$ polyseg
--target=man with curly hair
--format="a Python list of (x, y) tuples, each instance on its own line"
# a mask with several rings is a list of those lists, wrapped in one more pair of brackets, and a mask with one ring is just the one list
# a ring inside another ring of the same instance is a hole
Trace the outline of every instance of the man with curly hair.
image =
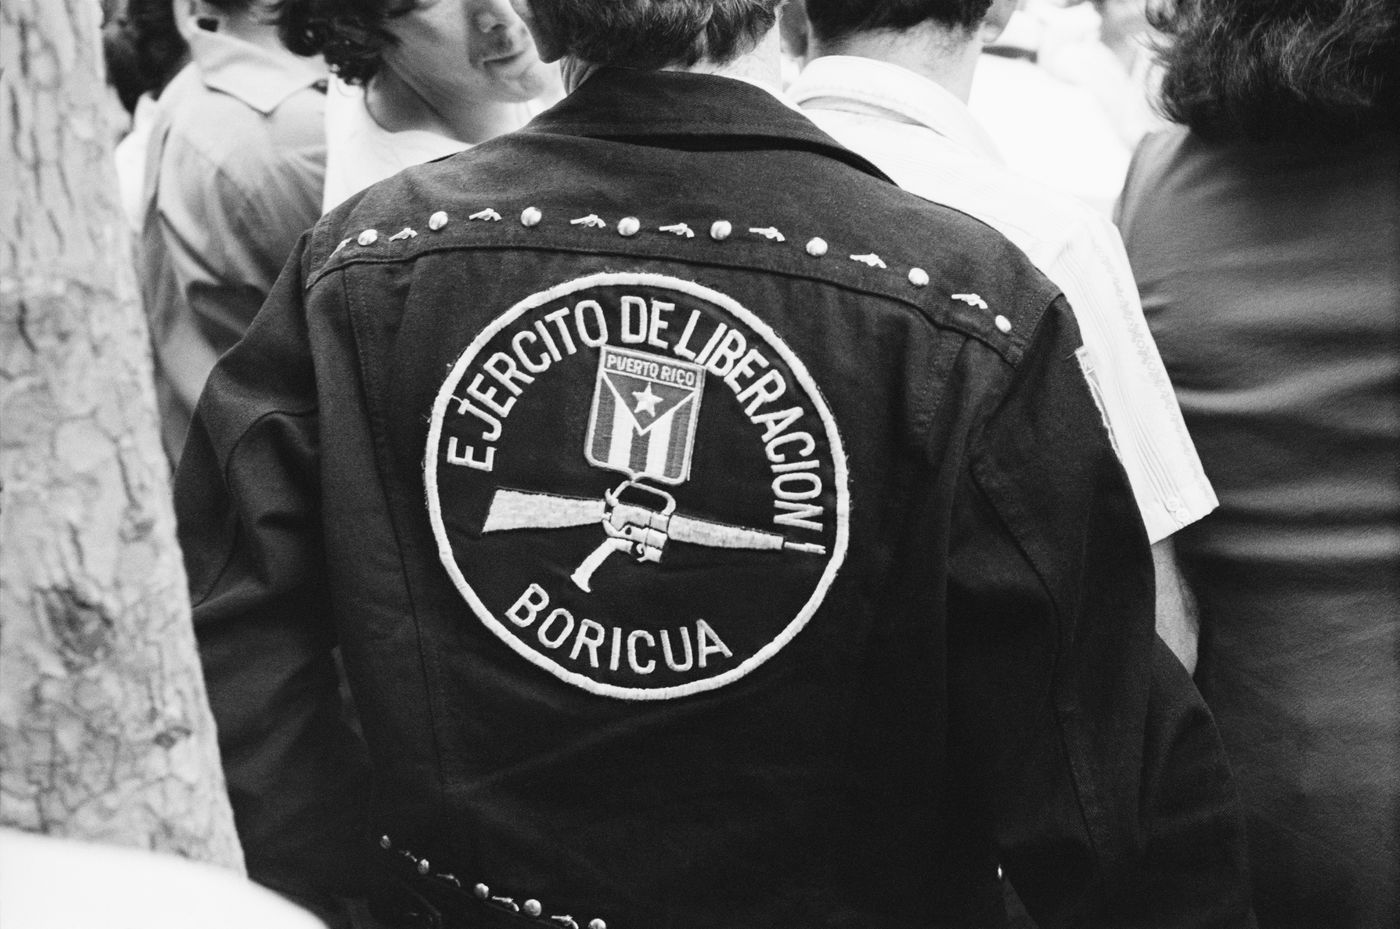
[(326, 126), (328, 151), (323, 209), (329, 210), (353, 194), (409, 166), (449, 155), (521, 126), (559, 96), (557, 71), (540, 61), (529, 33), (507, 0), (281, 0), (280, 12), (284, 42), (300, 54), (322, 54), (335, 75), (328, 90)]
[(1136, 156), (1123, 197), (1120, 222), (1151, 325), (1221, 503), (1220, 509), (1177, 536), (1183, 567), (1200, 605), (1202, 649), (1197, 679), (1216, 715), (1241, 786), (1260, 923), (1273, 929), (1390, 929), (1400, 922), (1400, 401), (1400, 6), (1390, 0), (1182, 0), (1165, 12), (1164, 104), (1178, 126), (1146, 139)]
[[(335, 208), (304, 240), (247, 338), (219, 362), (177, 479), (177, 504), (203, 657), (238, 825), (253, 876), (309, 900), (369, 894), (376, 917), (393, 926), (581, 929), (1004, 926), (1007, 877), (1043, 926), (1248, 927), (1242, 836), (1214, 727), (1184, 671), (1153, 632), (1151, 562), (1143, 526), (1075, 354), (1081, 337), (1064, 300), (1008, 240), (967, 216), (908, 195), (781, 100), (774, 0), (516, 0), (544, 60), (562, 60), (570, 95), (521, 130), (394, 176)], [(342, 740), (330, 650), (339, 644), (371, 760), (360, 767)]]

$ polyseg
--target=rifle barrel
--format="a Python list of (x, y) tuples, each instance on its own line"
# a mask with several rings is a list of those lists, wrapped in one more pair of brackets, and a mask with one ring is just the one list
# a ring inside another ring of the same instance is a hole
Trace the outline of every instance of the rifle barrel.
[(482, 529), (482, 533), (520, 529), (543, 528), (563, 528), (598, 523), (603, 519), (605, 507), (604, 500), (549, 494), (500, 489), (495, 493)]

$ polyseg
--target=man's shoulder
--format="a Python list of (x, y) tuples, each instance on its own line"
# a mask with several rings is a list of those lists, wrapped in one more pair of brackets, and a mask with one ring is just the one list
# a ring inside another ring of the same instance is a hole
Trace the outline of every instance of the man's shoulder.
[[(363, 261), (412, 260), (428, 250), (492, 248), (568, 251), (645, 261), (672, 259), (814, 279), (917, 306), (937, 324), (953, 318), (966, 323), (970, 306), (980, 313), (971, 328), (1002, 344), (1007, 323), (1026, 333), (1059, 292), (1006, 237), (972, 216), (907, 193), (884, 179), (823, 156), (797, 151), (791, 164), (766, 179), (690, 178), (696, 189), (679, 196), (674, 185), (631, 189), (628, 171), (602, 171), (597, 161), (580, 169), (564, 141), (524, 132), (498, 138), (465, 152), (408, 169), (357, 194), (322, 219), (312, 244), (308, 284), (336, 268)], [(753, 152), (771, 168), (774, 152)]]
[(195, 161), (209, 171), (241, 187), (255, 188), (268, 170), (280, 170), (285, 164), (317, 164), (324, 161), (324, 96), (311, 86), (293, 93), (270, 114), (264, 115), (229, 95), (202, 85), (187, 87), (171, 104), (167, 115), (169, 130), (163, 144), (170, 157)]
[(924, 199), (967, 214), (1008, 237), (1041, 268), (1088, 229), (1107, 229), (1108, 220), (1080, 201), (1019, 174), (986, 156), (955, 144), (929, 127), (891, 121), (872, 132), (861, 125), (862, 119), (828, 113), (816, 115), (818, 124), (848, 147), (872, 161), (904, 189)]
[(1182, 126), (1172, 126), (1149, 134), (1140, 141), (1133, 155), (1119, 202), (1120, 226), (1124, 224), (1139, 209), (1153, 200), (1153, 193), (1162, 183), (1168, 172), (1179, 163), (1192, 144), (1199, 141), (1189, 130)]

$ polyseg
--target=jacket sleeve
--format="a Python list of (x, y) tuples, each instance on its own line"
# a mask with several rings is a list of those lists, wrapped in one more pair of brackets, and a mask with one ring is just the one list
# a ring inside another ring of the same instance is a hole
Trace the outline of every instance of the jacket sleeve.
[(1253, 924), (1245, 872), (1243, 835), (1230, 774), (1211, 718), (1189, 678), (1154, 633), (1152, 564), (1143, 523), (1074, 358), (1079, 333), (1062, 298), (1043, 317), (1006, 394), (974, 443), (961, 483), (949, 569), (949, 667), (952, 749), (980, 801), (1002, 868), (1040, 927), (1245, 927)]
[(363, 755), (343, 716), (333, 655), (336, 637), (327, 594), (319, 500), (319, 421), (315, 369), (302, 299), (301, 274), (303, 238), (245, 338), (218, 363), (200, 400), (176, 477), (176, 508), (193, 604), (195, 626), (236, 821), (251, 877), (317, 908), (334, 894), (352, 895), (357, 881), (353, 851), (362, 813)]

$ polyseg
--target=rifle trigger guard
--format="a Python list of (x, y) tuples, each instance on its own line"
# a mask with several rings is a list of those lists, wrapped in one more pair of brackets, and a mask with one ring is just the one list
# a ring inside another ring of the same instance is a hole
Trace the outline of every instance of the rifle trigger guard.
[[(675, 505), (675, 498), (665, 491), (628, 479), (613, 490), (604, 492), (605, 505), (602, 525), (609, 538), (625, 540), (629, 551), (638, 562), (659, 562), (668, 537), (667, 530)], [(659, 510), (643, 504), (622, 502), (622, 493), (630, 487), (660, 498), (663, 504)]]

